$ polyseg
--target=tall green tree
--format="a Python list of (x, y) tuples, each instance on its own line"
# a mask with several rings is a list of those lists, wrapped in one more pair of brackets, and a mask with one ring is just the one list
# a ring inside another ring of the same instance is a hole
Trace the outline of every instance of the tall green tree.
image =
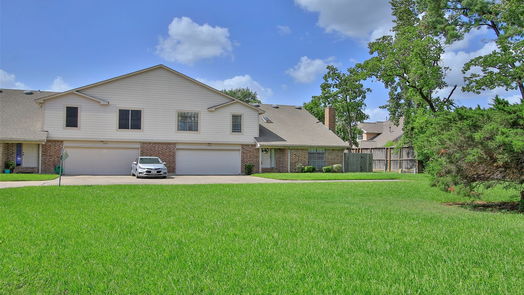
[(336, 113), (336, 132), (339, 137), (348, 142), (349, 146), (358, 146), (357, 135), (361, 132), (356, 125), (369, 117), (364, 112), (366, 95), (371, 89), (365, 88), (362, 82), (363, 78), (361, 73), (355, 68), (349, 68), (347, 73), (344, 73), (332, 65), (326, 67), (328, 71), (323, 77), (324, 82), (320, 86), (321, 90), (321, 94), (312, 98), (312, 101), (305, 107), (315, 109), (318, 114), (319, 106), (325, 107), (329, 106), (334, 108)]
[(412, 118), (417, 114), (429, 114), (452, 108), (454, 104), (452, 96), (457, 86), (455, 84), (450, 92), (443, 96), (438, 93), (448, 86), (444, 79), (447, 68), (443, 67), (440, 62), (444, 51), (443, 44), (424, 29), (421, 25), (420, 12), (415, 4), (415, 0), (391, 0), (391, 5), (394, 18), (393, 36), (389, 35), (384, 36), (368, 44), (372, 57), (358, 66), (364, 72), (382, 82), (389, 92), (387, 104), (383, 107), (389, 111), (390, 117), (395, 123), (399, 122), (400, 118), (404, 118), (405, 139), (409, 139), (411, 135), (410, 131)]
[(424, 16), (422, 20), (424, 27), (436, 36), (443, 37), (448, 44), (461, 39), (472, 29), (487, 28), (493, 33), (497, 49), (490, 53), (474, 58), (465, 64), (463, 70), (466, 83), (462, 90), (477, 93), (484, 90), (502, 87), (508, 90), (519, 90), (521, 97), (521, 101), (524, 102), (524, 3), (520, 0), (417, 0), (419, 9)]
[(230, 96), (240, 100), (247, 103), (254, 104), (260, 104), (261, 100), (258, 98), (258, 94), (254, 91), (246, 87), (246, 88), (225, 89), (221, 91)]

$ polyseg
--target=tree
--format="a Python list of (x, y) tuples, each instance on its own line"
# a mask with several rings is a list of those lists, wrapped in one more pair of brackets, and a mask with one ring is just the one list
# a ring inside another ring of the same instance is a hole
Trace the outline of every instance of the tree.
[(254, 104), (260, 104), (261, 100), (258, 98), (258, 94), (250, 89), (246, 87), (247, 88), (226, 89), (222, 90), (222, 92), (230, 96), (247, 103)]
[(466, 193), (478, 193), (479, 187), (489, 187), (499, 184), (509, 187), (517, 188), (520, 192), (521, 202), (521, 210), (524, 210), (524, 104), (510, 104), (505, 100), (496, 98), (491, 108), (484, 109), (460, 107), (452, 111), (441, 112), (430, 117), (418, 117), (415, 123), (419, 132), (415, 137), (414, 144), (419, 156), (426, 161), (426, 171), (432, 175), (434, 184), (444, 189), (457, 188)]
[(324, 109), (325, 107), (318, 96), (313, 96), (310, 102), (304, 103), (304, 108), (308, 111), (321, 122), (324, 122), (325, 111)]
[(436, 112), (452, 108), (454, 104), (452, 96), (457, 86), (455, 85), (450, 92), (443, 96), (438, 95), (441, 90), (448, 86), (444, 80), (447, 69), (440, 64), (441, 58), (444, 51), (443, 45), (423, 28), (414, 0), (392, 0), (391, 2), (395, 25), (393, 29), (394, 36), (384, 36), (368, 44), (370, 52), (374, 56), (357, 66), (370, 77), (374, 77), (383, 84), (389, 91), (389, 98), (387, 104), (383, 107), (389, 111), (391, 120), (398, 124), (400, 118), (404, 118), (405, 134), (404, 139), (411, 139), (411, 121), (415, 114), (419, 115)]
[(361, 132), (356, 125), (369, 117), (364, 113), (366, 93), (371, 90), (364, 87), (362, 83), (362, 73), (355, 68), (349, 68), (347, 73), (343, 73), (334, 66), (330, 65), (326, 67), (328, 71), (323, 77), (324, 81), (321, 85), (321, 94), (312, 98), (312, 101), (305, 107), (318, 110), (318, 106), (324, 107), (329, 106), (334, 107), (336, 114), (336, 132), (338, 136), (349, 143), (349, 146), (358, 146), (357, 135)]
[[(480, 91), (500, 87), (510, 90), (518, 89), (520, 93), (522, 102), (524, 102), (524, 6), (521, 0), (503, 0), (499, 1), (485, 0), (418, 0), (418, 6), (424, 14), (422, 21), (426, 29), (430, 30), (435, 36), (443, 37), (447, 43), (462, 39), (467, 32), (484, 27), (488, 28), (494, 34), (497, 50), (487, 54), (474, 58), (465, 64), (463, 70), (466, 83), (462, 90), (476, 93), (480, 93)], [(480, 71), (469, 71), (473, 69), (479, 69)]]

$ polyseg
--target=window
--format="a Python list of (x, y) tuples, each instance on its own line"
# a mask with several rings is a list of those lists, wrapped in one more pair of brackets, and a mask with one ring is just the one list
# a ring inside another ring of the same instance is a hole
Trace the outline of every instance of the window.
[(178, 112), (178, 125), (177, 130), (180, 131), (198, 131), (198, 122), (199, 116), (198, 112)]
[(242, 115), (238, 114), (233, 114), (232, 117), (232, 133), (242, 133)]
[(276, 166), (275, 163), (275, 150), (273, 149), (262, 149), (261, 162), (261, 167), (264, 168), (273, 168)]
[(78, 128), (78, 107), (67, 106), (66, 109), (66, 118), (65, 127), (76, 128)]
[(135, 110), (119, 109), (119, 114), (118, 129), (138, 130), (142, 129), (141, 126), (142, 117), (141, 114), (142, 110)]
[(318, 170), (323, 169), (321, 168), (325, 166), (325, 153), (324, 149), (314, 148), (316, 149), (310, 149), (308, 153), (308, 165), (313, 166)]

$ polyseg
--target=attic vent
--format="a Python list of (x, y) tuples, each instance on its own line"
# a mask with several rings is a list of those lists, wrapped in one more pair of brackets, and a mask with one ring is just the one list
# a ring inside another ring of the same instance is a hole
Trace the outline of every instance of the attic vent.
[(302, 108), (302, 106), (295, 106), (295, 109), (301, 110)]
[(28, 95), (32, 95), (33, 93), (33, 91), (27, 90), (23, 92), (25, 93), (24, 94)]
[(274, 108), (278, 108), (280, 107), (276, 104), (273, 104), (272, 107)]
[(264, 116), (262, 117), (264, 122), (268, 123), (272, 123), (272, 121), (268, 118), (270, 117)]

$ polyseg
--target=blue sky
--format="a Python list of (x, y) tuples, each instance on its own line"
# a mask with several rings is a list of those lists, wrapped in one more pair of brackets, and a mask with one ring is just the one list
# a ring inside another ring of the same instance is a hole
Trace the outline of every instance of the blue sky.
[[(265, 103), (290, 104), (301, 104), (319, 93), (319, 87), (326, 64), (334, 64), (343, 69), (368, 58), (367, 42), (386, 33), (392, 24), (387, 0), (296, 0), (234, 1), (108, 1), (0, 0), (0, 86), (4, 88), (19, 88), (61, 91), (85, 85), (161, 63), (218, 88), (250, 87), (258, 92)], [(460, 67), (469, 58), (494, 49), (487, 31), (476, 31), (466, 36), (465, 40), (450, 46), (443, 58), (443, 63), (452, 67), (448, 79), (451, 84), (461, 84)], [(373, 89), (366, 102), (371, 121), (385, 119), (387, 112), (377, 108), (387, 100), (387, 92), (380, 84), (369, 81), (367, 85)], [(516, 93), (498, 89), (477, 95), (459, 93), (456, 97), (460, 104), (486, 106), (495, 94), (514, 99)]]

